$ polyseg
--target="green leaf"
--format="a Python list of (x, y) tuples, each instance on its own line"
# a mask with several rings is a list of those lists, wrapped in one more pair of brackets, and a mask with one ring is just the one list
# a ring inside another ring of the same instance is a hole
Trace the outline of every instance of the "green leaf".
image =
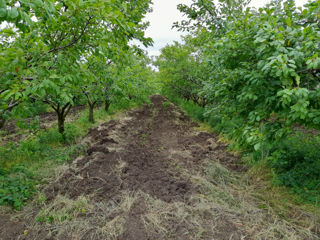
[(0, 0), (0, 8), (6, 8), (6, 1), (4, 0)]
[(305, 9), (302, 11), (302, 15), (306, 16), (308, 14), (308, 10), (306, 9)]
[(42, 7), (43, 3), (43, 1), (41, 0), (35, 0), (34, 3), (36, 6), (37, 7)]
[(4, 8), (0, 8), (0, 18), (5, 18), (7, 14), (7, 10)]
[(296, 75), (296, 82), (299, 87), (300, 85), (300, 79), (301, 79), (299, 75)]
[(16, 7), (11, 8), (13, 9), (8, 10), (8, 17), (12, 19), (14, 19), (18, 17), (19, 15), (19, 13)]
[(290, 18), (288, 17), (286, 20), (287, 25), (290, 27), (291, 27), (292, 23)]
[(260, 150), (261, 146), (261, 143), (258, 143), (254, 145), (254, 147), (255, 151), (256, 151)]
[(58, 79), (60, 77), (56, 74), (53, 74), (49, 76), (51, 77), (49, 78), (54, 79)]

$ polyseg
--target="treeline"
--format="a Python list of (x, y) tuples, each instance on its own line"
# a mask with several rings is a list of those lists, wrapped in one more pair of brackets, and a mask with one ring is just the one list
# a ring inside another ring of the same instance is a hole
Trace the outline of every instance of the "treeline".
[(316, 201), (320, 194), (320, 142), (319, 137), (320, 119), (320, 1), (310, 1), (303, 7), (297, 7), (292, 0), (283, 1), (279, 0), (274, 1), (262, 8), (258, 9), (248, 7), (248, 1), (242, 0), (218, 1), (194, 0), (190, 6), (181, 4), (177, 7), (188, 19), (174, 25), (182, 31), (189, 31), (183, 43), (175, 43), (162, 49), (161, 54), (155, 62), (159, 69), (159, 76), (165, 92), (170, 95), (177, 95), (181, 98), (192, 101), (203, 108), (198, 117), (207, 121), (219, 131), (233, 139), (243, 152), (251, 155), (254, 162), (267, 162), (274, 171), (277, 182), (289, 186), (308, 200)]
[(0, 59), (0, 129), (4, 126), (6, 120), (14, 115), (19, 107), (24, 112), (42, 103), (46, 104), (56, 112), (59, 132), (64, 133), (64, 122), (72, 106), (86, 99), (90, 110), (89, 115), (90, 122), (94, 121), (93, 110), (97, 103), (104, 101), (106, 111), (115, 97), (126, 98), (141, 97), (148, 87), (148, 82), (153, 74), (147, 66), (149, 61), (142, 50), (129, 41), (136, 40), (147, 46), (152, 45), (152, 39), (145, 37), (144, 32), (148, 24), (143, 22), (144, 15), (150, 11), (150, 0), (113, 0), (109, 1), (95, 0), (42, 0), (32, 1), (0, 0), (0, 22), (1, 26), (0, 45), (1, 50)]
[[(106, 121), (109, 115), (144, 101), (153, 89), (153, 72), (149, 66), (151, 61), (140, 48), (132, 43), (137, 43), (147, 46), (152, 45), (152, 39), (145, 37), (144, 33), (148, 25), (142, 19), (151, 9), (149, 0), (0, 0), (0, 195), (0, 205), (11, 205), (18, 210), (38, 192), (40, 186), (57, 165), (71, 161), (76, 157), (84, 153), (85, 146), (77, 140), (85, 136), (95, 120)], [(50, 111), (56, 112), (58, 125), (49, 126), (45, 130), (40, 129), (39, 113)], [(88, 104), (88, 117), (83, 113), (77, 114), (77, 119), (65, 125), (66, 118), (73, 106)], [(16, 123), (20, 128), (13, 134), (9, 132), (12, 123)], [(94, 110), (98, 105), (103, 107), (96, 110), (94, 115)], [(22, 139), (13, 137), (17, 133)], [(9, 125), (8, 120), (12, 120)]]

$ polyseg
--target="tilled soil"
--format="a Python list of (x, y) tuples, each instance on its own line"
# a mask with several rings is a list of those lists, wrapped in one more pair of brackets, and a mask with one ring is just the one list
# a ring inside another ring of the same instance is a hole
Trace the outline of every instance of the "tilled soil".
[[(125, 118), (110, 121), (90, 130), (83, 142), (88, 144), (87, 154), (79, 158), (52, 183), (45, 187), (46, 202), (39, 205), (16, 218), (16, 224), (7, 218), (0, 231), (0, 239), (104, 239), (127, 240), (165, 240), (170, 239), (185, 240), (204, 239), (208, 240), (275, 239), (309, 239), (304, 237), (314, 236), (277, 219), (257, 207), (254, 202), (246, 202), (241, 194), (246, 194), (234, 186), (240, 180), (239, 176), (246, 170), (240, 163), (238, 158), (227, 151), (227, 145), (219, 141), (217, 134), (197, 131), (198, 124), (193, 121), (161, 95), (152, 95), (150, 104), (129, 112)], [(299, 238), (285, 238), (291, 234)], [(275, 220), (281, 228), (274, 227)]]

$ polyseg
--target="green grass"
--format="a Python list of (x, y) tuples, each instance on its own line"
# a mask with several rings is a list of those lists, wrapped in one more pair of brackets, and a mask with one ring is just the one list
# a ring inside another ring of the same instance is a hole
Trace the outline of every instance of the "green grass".
[(86, 135), (90, 128), (110, 119), (110, 117), (116, 113), (142, 104), (142, 101), (137, 102), (119, 101), (110, 106), (109, 112), (105, 112), (103, 107), (95, 110), (94, 114), (96, 122), (95, 124), (90, 123), (88, 119), (88, 110), (82, 111), (78, 119), (71, 123), (66, 123), (64, 137), (58, 133), (56, 126), (47, 130), (41, 130), (35, 135), (31, 135), (28, 139), (22, 140), (18, 143), (9, 143), (4, 146), (0, 146), (0, 205), (11, 205), (16, 209), (20, 209), (24, 205), (37, 193), (40, 185), (46, 183), (51, 171), (57, 166), (61, 164), (70, 162), (78, 156), (84, 153), (86, 146), (79, 144), (79, 139)]
[(315, 204), (317, 202), (320, 207), (320, 137), (306, 133), (293, 133), (285, 138), (273, 143), (268, 156), (261, 157), (261, 150), (256, 150), (251, 146), (245, 145), (236, 138), (232, 138), (232, 134), (228, 134), (242, 126), (241, 120), (233, 119), (221, 119), (213, 113), (207, 115), (205, 109), (197, 105), (191, 101), (187, 101), (178, 97), (167, 94), (168, 98), (177, 105), (181, 107), (190, 117), (197, 121), (205, 123), (228, 139), (232, 143), (231, 148), (241, 152), (247, 164), (252, 167), (264, 165), (272, 174), (270, 180), (276, 185), (287, 187), (287, 190), (292, 193), (295, 201)]
[[(196, 104), (191, 101), (188, 101), (184, 99), (178, 97), (174, 95), (166, 94), (165, 94), (168, 99), (172, 102), (178, 106), (180, 106), (189, 116), (197, 121), (203, 122), (206, 119), (204, 115), (205, 115), (205, 109)], [(166, 103), (165, 101), (164, 105)]]
[(317, 202), (320, 198), (320, 140), (319, 136), (313, 136), (309, 134), (295, 133), (290, 136), (286, 139), (278, 144), (272, 151), (271, 155), (268, 159), (269, 164), (273, 169), (276, 183), (282, 185), (289, 187), (291, 191), (300, 195), (304, 199), (311, 202)]

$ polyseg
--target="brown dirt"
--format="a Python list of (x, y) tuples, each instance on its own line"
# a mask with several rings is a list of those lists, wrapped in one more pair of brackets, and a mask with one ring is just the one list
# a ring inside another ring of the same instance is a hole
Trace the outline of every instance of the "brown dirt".
[[(148, 236), (147, 230), (145, 228), (143, 223), (142, 216), (146, 211), (146, 205), (144, 199), (138, 199), (131, 208), (129, 213), (124, 228), (125, 226), (125, 231), (120, 235), (118, 240), (123, 240), (132, 239), (132, 236), (134, 236), (134, 239), (150, 239)], [(154, 238), (152, 239), (156, 239), (158, 238)]]
[(25, 226), (23, 222), (24, 221), (16, 221), (10, 220), (10, 216), (8, 215), (0, 214), (0, 239), (3, 240), (15, 239), (22, 233), (23, 233)]
[[(140, 190), (162, 200), (167, 202), (178, 201), (183, 201), (191, 193), (195, 191), (192, 185), (188, 180), (178, 176), (175, 170), (170, 166), (170, 162), (167, 158), (167, 153), (168, 149), (180, 149), (185, 146), (179, 144), (180, 135), (183, 135), (193, 123), (189, 120), (184, 124), (178, 124), (173, 121), (175, 117), (173, 109), (172, 110), (162, 107), (163, 97), (155, 96), (152, 99), (154, 107), (145, 106), (141, 109), (129, 113), (128, 118), (131, 119), (122, 124), (112, 121), (102, 125), (100, 128), (90, 130), (88, 137), (94, 144), (87, 149), (88, 155), (78, 160), (76, 164), (77, 170), (71, 169), (56, 183), (46, 191), (50, 200), (59, 193), (66, 194), (72, 198), (76, 198), (82, 194), (93, 194), (95, 199), (101, 200), (105, 198), (110, 198), (116, 196), (118, 192), (123, 190), (136, 191)], [(121, 143), (109, 136), (118, 128), (117, 137), (121, 139)], [(113, 152), (108, 149), (118, 145), (122, 145), (122, 150)], [(158, 109), (159, 111), (155, 118), (152, 115), (152, 109)], [(203, 155), (200, 149), (199, 154)], [(123, 166), (119, 167), (122, 162)]]
[[(239, 191), (231, 188), (235, 182), (240, 181), (238, 175), (245, 170), (237, 157), (227, 151), (227, 145), (219, 141), (218, 137), (215, 133), (200, 132), (196, 130), (197, 124), (172, 104), (163, 104), (168, 101), (162, 95), (152, 95), (150, 104), (129, 112), (125, 118), (110, 121), (90, 130), (82, 142), (88, 144), (87, 154), (79, 158), (54, 182), (45, 187), (44, 192), (47, 197), (47, 203), (39, 207), (38, 216), (51, 216), (53, 220), (38, 223), (34, 214), (25, 214), (27, 219), (16, 224), (5, 218), (5, 227), (0, 233), (0, 239), (47, 239), (102, 239), (125, 240), (166, 240), (170, 239), (181, 240), (210, 239), (231, 240), (270, 239), (257, 234), (261, 238), (254, 238), (255, 234), (251, 229), (265, 230), (264, 224), (256, 225), (258, 220), (252, 220), (260, 214), (264, 216), (260, 222), (273, 224), (274, 220), (267, 214), (253, 205), (244, 210), (244, 200)], [(208, 174), (208, 166), (213, 164), (217, 169), (211, 168)], [(272, 233), (279, 230), (270, 227)]]

